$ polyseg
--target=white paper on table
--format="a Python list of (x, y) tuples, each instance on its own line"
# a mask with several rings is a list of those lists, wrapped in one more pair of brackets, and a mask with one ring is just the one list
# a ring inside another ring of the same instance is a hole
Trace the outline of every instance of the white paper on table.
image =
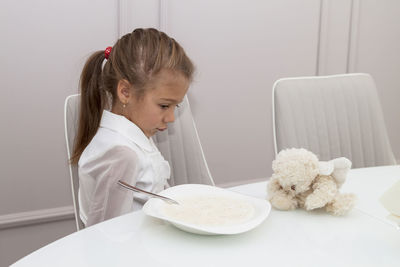
[(380, 201), (383, 206), (391, 213), (387, 218), (395, 222), (400, 225), (400, 180), (394, 184), (381, 196)]

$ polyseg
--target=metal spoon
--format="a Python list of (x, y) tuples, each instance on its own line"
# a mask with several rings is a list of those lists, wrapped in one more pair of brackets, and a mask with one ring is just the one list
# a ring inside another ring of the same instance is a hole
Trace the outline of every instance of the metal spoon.
[(133, 191), (143, 193), (163, 200), (170, 204), (179, 204), (178, 202), (174, 200), (157, 194), (140, 189), (129, 184), (124, 182), (124, 181), (119, 180), (118, 183), (120, 185), (123, 187)]

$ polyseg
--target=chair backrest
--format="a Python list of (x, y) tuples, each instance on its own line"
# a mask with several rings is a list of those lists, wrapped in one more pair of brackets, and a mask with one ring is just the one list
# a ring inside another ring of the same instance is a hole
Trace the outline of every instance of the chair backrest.
[(76, 94), (67, 97), (65, 101), (64, 114), (65, 135), (66, 141), (68, 161), (72, 194), (75, 216), (77, 230), (83, 229), (85, 224), (80, 220), (79, 211), (79, 205), (78, 196), (79, 182), (78, 169), (77, 165), (73, 165), (69, 164), (69, 160), (71, 157), (73, 150), (74, 142), (75, 138), (78, 128), (78, 124), (80, 105), (80, 94)]
[[(175, 118), (175, 122), (169, 125), (167, 130), (156, 134), (153, 139), (165, 159), (169, 162), (171, 169), (171, 177), (169, 183), (171, 186), (175, 185), (191, 183), (215, 185), (207, 164), (192, 115), (187, 97), (185, 97), (183, 103), (176, 109)], [(65, 133), (68, 155), (68, 159), (71, 157), (76, 133), (78, 128), (78, 124), (80, 105), (80, 95), (76, 94), (67, 97), (65, 101)], [(78, 169), (76, 165), (69, 165), (69, 168), (77, 228), (78, 230), (83, 228), (84, 226), (79, 217), (79, 209), (78, 194), (79, 184)]]
[(383, 115), (375, 84), (370, 74), (356, 73), (350, 74), (324, 76), (289, 78), (281, 79), (275, 82), (272, 95), (274, 148), (276, 153), (285, 148), (302, 147), (314, 152), (322, 160), (328, 160), (343, 156), (351, 160), (354, 168), (396, 164), (395, 158), (392, 151), (388, 137)]
[(169, 125), (166, 131), (158, 132), (153, 138), (154, 141), (165, 159), (170, 163), (171, 169), (171, 178), (169, 182), (171, 186), (175, 185), (192, 183), (212, 185), (215, 185), (207, 164), (202, 148), (194, 120), (193, 119), (188, 99), (185, 97), (179, 108), (176, 109), (175, 116), (175, 122)]

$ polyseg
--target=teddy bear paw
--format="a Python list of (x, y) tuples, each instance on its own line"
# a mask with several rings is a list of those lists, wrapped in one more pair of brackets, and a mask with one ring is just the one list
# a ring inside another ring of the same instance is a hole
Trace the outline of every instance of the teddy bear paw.
[(344, 215), (353, 208), (356, 198), (354, 194), (340, 194), (335, 197), (333, 201), (326, 205), (326, 211), (334, 215), (339, 216)]
[(269, 199), (273, 207), (280, 210), (293, 210), (297, 208), (297, 202), (293, 199), (287, 196), (278, 194)]

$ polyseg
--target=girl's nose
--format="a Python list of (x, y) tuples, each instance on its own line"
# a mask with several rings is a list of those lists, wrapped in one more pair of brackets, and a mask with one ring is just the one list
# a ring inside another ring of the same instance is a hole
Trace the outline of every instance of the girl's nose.
[(168, 123), (174, 122), (175, 118), (174, 113), (174, 109), (170, 109), (165, 118), (165, 122)]

